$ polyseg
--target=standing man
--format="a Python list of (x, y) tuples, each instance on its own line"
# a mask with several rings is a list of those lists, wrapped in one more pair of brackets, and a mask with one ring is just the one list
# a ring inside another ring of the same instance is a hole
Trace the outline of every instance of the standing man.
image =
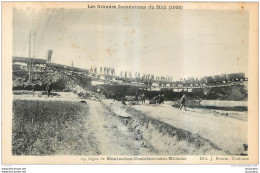
[(35, 84), (33, 84), (32, 87), (32, 93), (34, 97), (35, 88)]
[(183, 106), (185, 111), (186, 111), (185, 102), (186, 104), (186, 95), (184, 94), (181, 99), (180, 102), (181, 103), (180, 110), (181, 110)]
[(95, 75), (97, 72), (97, 67), (95, 65), (94, 70)]
[(50, 94), (50, 84), (47, 84), (46, 88), (47, 94), (48, 98)]
[(123, 105), (127, 105), (125, 101), (125, 95), (122, 96), (122, 101), (121, 101)]
[(127, 71), (125, 71), (125, 78), (127, 78)]
[(145, 93), (143, 91), (143, 94), (141, 96), (142, 103), (146, 104), (145, 103)]
[(113, 77), (114, 73), (114, 68), (111, 68), (111, 74)]
[(162, 94), (160, 98), (160, 100), (159, 104), (165, 103), (164, 102), (164, 94)]
[(135, 101), (139, 102), (138, 101), (138, 91), (136, 91), (135, 97)]

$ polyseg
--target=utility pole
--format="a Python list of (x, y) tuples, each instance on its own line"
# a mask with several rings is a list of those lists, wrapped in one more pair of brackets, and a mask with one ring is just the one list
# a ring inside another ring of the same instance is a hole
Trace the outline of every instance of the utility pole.
[(31, 31), (30, 29), (29, 40), (29, 57), (28, 55), (29, 61), (28, 69), (29, 73), (29, 81), (31, 81), (31, 62), (32, 64), (31, 60), (32, 62), (31, 57)]

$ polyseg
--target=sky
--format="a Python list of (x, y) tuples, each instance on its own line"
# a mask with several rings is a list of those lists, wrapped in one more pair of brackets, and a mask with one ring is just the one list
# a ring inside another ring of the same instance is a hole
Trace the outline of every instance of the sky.
[(34, 41), (33, 37), (35, 32), (35, 58), (46, 59), (48, 49), (53, 50), (52, 62), (67, 65), (71, 65), (73, 60), (73, 66), (90, 69), (91, 66), (114, 67), (118, 76), (121, 70), (126, 71), (137, 72), (162, 76), (172, 76), (175, 80), (186, 77), (198, 77), (228, 73), (244, 72), (247, 76), (248, 66), (248, 57), (249, 15), (247, 11), (235, 10), (222, 11), (212, 10), (184, 10), (180, 11), (156, 10), (111, 9), (102, 10), (98, 9), (43, 9), (39, 10), (31, 9), (18, 9), (16, 7), (13, 11), (13, 56), (21, 56), (28, 57), (29, 47), (29, 33), (32, 32), (32, 46)]

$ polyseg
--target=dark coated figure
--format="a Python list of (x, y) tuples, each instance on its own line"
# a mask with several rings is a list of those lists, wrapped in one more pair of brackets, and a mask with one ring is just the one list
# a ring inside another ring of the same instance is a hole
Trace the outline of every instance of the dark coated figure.
[(180, 110), (181, 110), (183, 106), (185, 111), (186, 111), (185, 102), (186, 104), (186, 95), (184, 94), (181, 99), (180, 101), (181, 107), (180, 105)]

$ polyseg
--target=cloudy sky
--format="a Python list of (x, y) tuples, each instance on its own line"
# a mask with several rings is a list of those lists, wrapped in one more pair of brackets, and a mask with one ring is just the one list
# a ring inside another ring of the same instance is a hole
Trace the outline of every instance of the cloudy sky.
[(138, 10), (108, 9), (104, 10), (96, 9), (50, 9), (40, 10), (28, 9), (24, 10), (20, 9), (13, 9), (13, 56), (21, 56), (28, 57), (29, 41), (29, 32), (36, 33), (35, 42), (35, 57), (45, 59), (48, 48), (53, 50), (53, 62), (67, 65), (71, 65), (73, 60), (74, 66), (84, 68), (89, 68), (94, 65), (99, 66), (115, 67), (117, 75), (122, 70), (145, 73), (151, 73), (157, 75), (166, 75), (171, 76), (175, 79), (186, 77), (196, 77), (226, 73), (243, 72), (247, 74), (248, 54), (248, 13), (244, 11), (189, 10), (176, 11), (160, 10)]

